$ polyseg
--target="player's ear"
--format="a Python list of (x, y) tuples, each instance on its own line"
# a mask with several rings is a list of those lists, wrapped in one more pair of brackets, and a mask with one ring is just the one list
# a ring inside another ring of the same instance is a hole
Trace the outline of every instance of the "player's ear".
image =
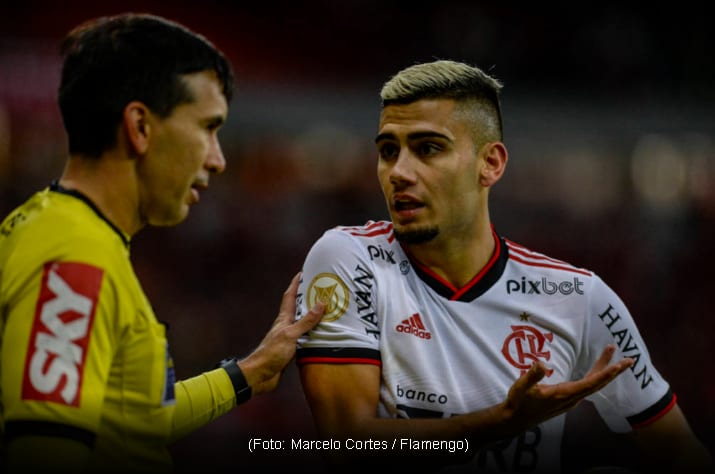
[(504, 173), (508, 159), (508, 153), (505, 145), (501, 142), (489, 142), (483, 146), (479, 153), (480, 162), (479, 179), (480, 184), (485, 187), (490, 187), (498, 181)]
[(141, 102), (133, 101), (126, 105), (123, 111), (122, 120), (122, 125), (128, 142), (127, 146), (132, 154), (143, 155), (148, 149), (151, 132), (150, 117), (151, 113), (147, 106)]

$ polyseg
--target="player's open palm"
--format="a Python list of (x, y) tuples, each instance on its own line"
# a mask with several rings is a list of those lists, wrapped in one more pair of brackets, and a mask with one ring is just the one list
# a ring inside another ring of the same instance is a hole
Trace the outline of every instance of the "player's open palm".
[(548, 385), (539, 383), (546, 374), (547, 369), (542, 362), (535, 363), (528, 372), (518, 379), (512, 386), (502, 406), (505, 412), (506, 419), (511, 419), (510, 426), (516, 434), (540, 422), (565, 412), (574, 407), (587, 396), (597, 391), (609, 383), (634, 363), (633, 359), (625, 358), (609, 365), (616, 347), (608, 344), (590, 371), (582, 378), (578, 380)]

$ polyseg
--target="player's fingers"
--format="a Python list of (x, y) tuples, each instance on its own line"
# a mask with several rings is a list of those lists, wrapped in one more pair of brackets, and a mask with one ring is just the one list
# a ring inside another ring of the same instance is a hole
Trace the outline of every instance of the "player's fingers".
[(528, 371), (513, 384), (513, 389), (520, 393), (524, 393), (543, 379), (547, 371), (543, 363), (539, 361), (537, 361), (530, 367)]
[(615, 345), (609, 343), (604, 349), (598, 359), (594, 364), (592, 368), (589, 372), (589, 374), (599, 371), (607, 367), (615, 351)]
[(634, 360), (630, 358), (625, 358), (597, 371), (595, 366), (583, 379), (573, 382), (573, 392), (576, 397), (584, 397), (599, 390), (610, 382), (624, 371), (633, 365)]
[(635, 361), (631, 358), (624, 358), (610, 365), (604, 369), (600, 371), (603, 375), (603, 381), (602, 385), (606, 385), (608, 383), (627, 369), (633, 366)]
[(586, 378), (594, 376), (602, 375), (604, 379), (609, 381), (613, 378), (621, 373), (632, 365), (633, 360), (629, 358), (625, 358), (612, 364), (609, 367), (609, 363), (616, 349), (615, 345), (609, 344), (604, 349), (600, 357), (594, 364), (591, 370), (586, 374)]

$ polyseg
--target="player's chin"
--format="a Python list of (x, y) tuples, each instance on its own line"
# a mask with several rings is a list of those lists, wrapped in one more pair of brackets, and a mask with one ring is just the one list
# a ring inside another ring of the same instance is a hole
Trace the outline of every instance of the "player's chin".
[(393, 225), (393, 232), (397, 240), (405, 244), (420, 244), (429, 242), (439, 235), (439, 227), (435, 226), (421, 225), (423, 226), (413, 225)]

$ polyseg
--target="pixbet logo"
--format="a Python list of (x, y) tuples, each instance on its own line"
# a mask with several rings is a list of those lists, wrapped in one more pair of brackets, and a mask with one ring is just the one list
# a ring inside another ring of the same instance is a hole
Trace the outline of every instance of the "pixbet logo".
[(526, 294), (538, 294), (553, 295), (557, 293), (568, 295), (575, 292), (576, 294), (583, 295), (583, 282), (576, 277), (572, 280), (567, 280), (558, 282), (554, 282), (546, 279), (545, 277), (540, 280), (528, 280), (523, 276), (520, 281), (511, 279), (506, 281), (506, 287), (508, 295), (514, 292)]
[(26, 400), (40, 400), (51, 401), (72, 406), (78, 406), (83, 373), (90, 333), (103, 273), (99, 268), (80, 263), (54, 262), (45, 265), (26, 357), (22, 390), (22, 398)]
[(371, 260), (376, 260), (374, 259), (379, 258), (387, 262), (392, 264), (396, 264), (396, 261), (394, 259), (394, 251), (390, 250), (383, 249), (381, 246), (370, 245), (367, 247)]

